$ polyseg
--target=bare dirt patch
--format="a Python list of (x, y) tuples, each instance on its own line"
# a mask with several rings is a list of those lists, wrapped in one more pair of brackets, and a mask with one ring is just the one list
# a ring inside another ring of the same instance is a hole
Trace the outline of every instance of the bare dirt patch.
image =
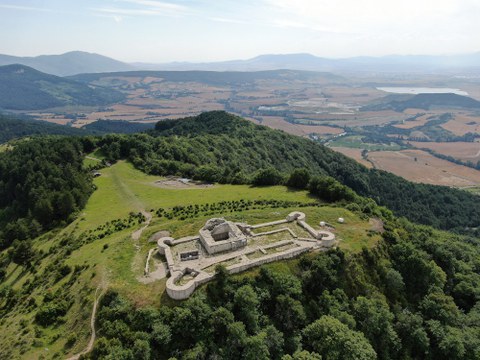
[(155, 186), (166, 189), (181, 189), (202, 188), (211, 188), (215, 185), (208, 183), (200, 182), (187, 179), (177, 178), (168, 178), (166, 179), (158, 180), (154, 182)]
[(316, 134), (338, 134), (343, 132), (343, 129), (328, 126), (320, 125), (319, 126), (307, 125), (292, 124), (286, 121), (282, 117), (268, 116), (263, 116), (262, 119), (262, 125), (281, 130), (294, 135), (302, 136), (306, 136), (313, 133)]

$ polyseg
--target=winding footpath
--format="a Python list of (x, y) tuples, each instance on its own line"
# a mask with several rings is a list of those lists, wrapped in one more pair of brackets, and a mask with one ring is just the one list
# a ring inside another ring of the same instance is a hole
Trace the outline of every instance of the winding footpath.
[(98, 286), (95, 292), (95, 296), (92, 313), (90, 321), (91, 332), (91, 336), (88, 344), (86, 348), (82, 351), (81, 352), (76, 354), (66, 360), (78, 360), (81, 356), (86, 354), (90, 352), (93, 348), (96, 338), (95, 321), (96, 323), (96, 314), (99, 301), (104, 292), (103, 292), (99, 295), (98, 296), (98, 292), (101, 288), (102, 287)]

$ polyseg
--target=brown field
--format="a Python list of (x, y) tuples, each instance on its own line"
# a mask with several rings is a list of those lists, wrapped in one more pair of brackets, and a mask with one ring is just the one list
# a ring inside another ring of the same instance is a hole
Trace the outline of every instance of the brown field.
[(319, 126), (305, 125), (292, 124), (286, 121), (282, 117), (268, 116), (263, 116), (261, 124), (272, 128), (282, 130), (288, 133), (300, 136), (306, 136), (313, 133), (321, 135), (330, 134), (338, 134), (343, 132), (342, 128), (337, 128), (328, 126), (324, 126), (320, 125)]
[(408, 143), (419, 149), (423, 148), (427, 148), (432, 150), (440, 154), (446, 155), (465, 162), (470, 161), (476, 164), (480, 159), (480, 142), (445, 142), (441, 143), (425, 142), (419, 142), (409, 141)]
[(372, 168), (373, 166), (371, 162), (367, 160), (365, 160), (362, 156), (362, 152), (363, 150), (358, 148), (338, 147), (331, 147), (331, 149), (341, 153), (355, 160), (359, 163), (367, 167), (368, 168)]
[(469, 132), (474, 133), (480, 133), (480, 116), (476, 116), (472, 114), (462, 112), (455, 114), (454, 119), (449, 121), (441, 126), (445, 129), (455, 134), (460, 136), (465, 134)]
[(415, 182), (458, 187), (462, 187), (475, 186), (480, 184), (480, 171), (460, 165), (455, 164), (445, 160), (439, 159), (426, 152), (419, 150), (404, 150), (400, 151), (387, 151), (369, 152), (368, 159), (373, 162), (376, 168), (391, 172), (407, 179)]
[[(124, 93), (126, 97), (124, 101), (101, 108), (95, 107), (70, 107), (33, 112), (38, 119), (80, 127), (100, 119), (111, 120), (121, 120), (147, 123), (196, 115), (204, 111), (217, 110), (227, 110), (251, 121), (303, 137), (314, 134), (327, 139), (344, 132), (343, 127), (352, 128), (354, 135), (361, 127), (394, 123), (398, 129), (411, 129), (425, 124), (431, 116), (440, 115), (447, 110), (406, 109), (403, 113), (391, 111), (359, 111), (362, 106), (374, 100), (389, 95), (370, 86), (371, 79), (361, 78), (337, 82), (327, 78), (292, 79), (284, 78), (256, 80), (240, 84), (225, 83), (213, 85), (209, 83), (167, 81), (163, 78), (152, 76), (146, 77), (112, 76), (106, 75), (94, 84), (112, 88)], [(369, 168), (373, 166), (390, 171), (413, 181), (460, 187), (478, 186), (480, 179), (479, 171), (436, 158), (423, 151), (415, 150), (368, 152), (368, 161), (362, 158), (360, 148), (337, 147), (333, 149), (350, 157)], [(412, 143), (413, 146), (424, 147), (460, 160), (476, 162), (480, 160), (480, 143)], [(454, 115), (454, 119), (442, 125), (447, 130), (457, 135), (463, 135), (468, 132), (480, 132), (480, 114), (452, 109), (447, 111)], [(436, 76), (425, 76), (421, 78), (389, 79), (384, 80), (399, 86), (422, 86), (442, 80)], [(472, 85), (465, 89), (460, 80), (454, 87), (461, 88), (480, 98), (480, 87)], [(413, 121), (403, 121), (419, 113), (426, 113)], [(286, 121), (287, 116), (301, 123), (293, 124)], [(396, 133), (382, 135), (397, 137)], [(423, 133), (417, 132), (416, 136), (421, 137)]]

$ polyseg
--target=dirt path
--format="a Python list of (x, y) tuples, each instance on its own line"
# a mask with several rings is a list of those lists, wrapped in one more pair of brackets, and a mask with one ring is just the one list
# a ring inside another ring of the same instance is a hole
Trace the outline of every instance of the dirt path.
[(103, 161), (99, 159), (91, 156), (85, 156), (86, 159), (94, 160), (95, 161), (101, 162)]
[(146, 220), (144, 223), (145, 225), (132, 233), (132, 238), (134, 241), (138, 241), (140, 239), (143, 232), (149, 226), (152, 219), (152, 214), (144, 210), (141, 210), (141, 213), (145, 216)]
[[(95, 330), (96, 315), (98, 304), (101, 297), (104, 293), (105, 288), (101, 287), (103, 286), (101, 285), (98, 286), (95, 292), (95, 297), (93, 305), (92, 313), (90, 321), (91, 335), (89, 342), (87, 346), (84, 350), (79, 353), (78, 353), (67, 359), (68, 360), (78, 360), (81, 356), (86, 354), (90, 352), (93, 348), (96, 338), (96, 328)], [(99, 290), (103, 291), (99, 294), (98, 295)]]

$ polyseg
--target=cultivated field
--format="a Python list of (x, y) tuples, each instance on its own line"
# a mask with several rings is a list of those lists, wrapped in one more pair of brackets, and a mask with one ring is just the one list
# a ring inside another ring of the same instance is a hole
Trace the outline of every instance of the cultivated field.
[(480, 159), (480, 142), (439, 142), (435, 143), (431, 142), (419, 142), (409, 141), (408, 143), (419, 149), (425, 148), (432, 150), (437, 153), (452, 157), (459, 160), (466, 162), (471, 162), (475, 165)]
[[(475, 134), (480, 140), (480, 112), (472, 110), (453, 108), (407, 109), (401, 112), (391, 110), (363, 111), (362, 108), (392, 94), (375, 89), (379, 86), (428, 86), (457, 88), (467, 91), (472, 97), (480, 99), (480, 87), (476, 82), (433, 75), (398, 78), (386, 75), (373, 77), (351, 78), (322, 75), (291, 74), (287, 71), (266, 79), (259, 75), (249, 75), (243, 80), (220, 73), (203, 77), (193, 74), (179, 80), (176, 75), (161, 73), (113, 75), (106, 74), (93, 81), (94, 85), (109, 87), (124, 93), (126, 97), (125, 101), (102, 108), (72, 107), (50, 110), (43, 112), (33, 111), (31, 115), (43, 120), (78, 127), (82, 127), (99, 119), (108, 120), (122, 120), (145, 123), (153, 123), (167, 119), (177, 119), (212, 110), (226, 110), (259, 124), (324, 143), (370, 168), (372, 164), (361, 157), (362, 150), (371, 151), (369, 159), (376, 162), (376, 166), (414, 180), (446, 185), (462, 186), (476, 181), (470, 170), (465, 175), (463, 167), (436, 159), (426, 158), (431, 171), (422, 175), (425, 170), (417, 164), (408, 164), (400, 151), (408, 148), (406, 141), (418, 148), (427, 148), (438, 153), (475, 164), (480, 160), (478, 143), (466, 143), (473, 137), (465, 138), (465, 134)], [(417, 139), (428, 139), (430, 143), (416, 143)]]
[(368, 168), (372, 168), (373, 166), (371, 162), (363, 158), (362, 153), (363, 150), (359, 148), (341, 147), (331, 147), (331, 149), (341, 153), (355, 160)]
[(424, 151), (418, 150), (403, 150), (401, 151), (387, 151), (369, 152), (368, 159), (374, 164), (375, 168), (391, 172), (407, 179), (415, 182), (458, 187), (464, 187), (480, 185), (480, 171), (437, 158)]
[(476, 114), (461, 112), (462, 113), (455, 114), (454, 118), (448, 122), (442, 125), (444, 129), (451, 132), (456, 135), (463, 135), (467, 133), (475, 133), (480, 134), (480, 115)]

